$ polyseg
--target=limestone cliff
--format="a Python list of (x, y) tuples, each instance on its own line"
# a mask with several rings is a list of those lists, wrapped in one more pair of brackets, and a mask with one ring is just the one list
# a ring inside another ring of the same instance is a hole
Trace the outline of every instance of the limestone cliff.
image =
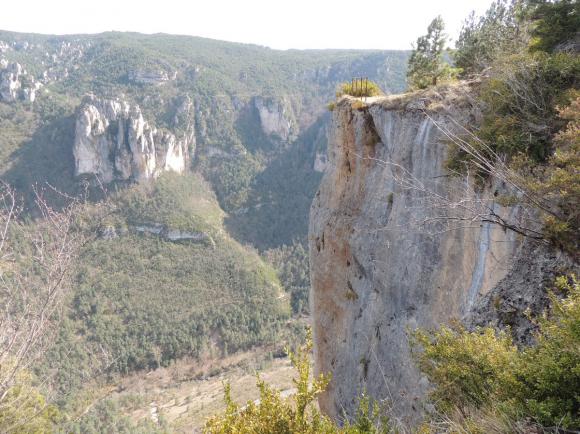
[[(359, 395), (365, 390), (375, 399), (387, 399), (393, 406), (394, 412), (410, 422), (420, 414), (427, 383), (412, 363), (406, 331), (420, 326), (429, 328), (467, 314), (479, 296), (488, 292), (509, 270), (509, 261), (520, 244), (513, 234), (487, 224), (462, 224), (451, 227), (441, 220), (435, 197), (442, 197), (460, 203), (463, 194), (475, 198), (479, 193), (468, 180), (449, 177), (445, 169), (448, 140), (441, 128), (458, 129), (457, 124), (474, 123), (477, 113), (470, 103), (470, 85), (462, 84), (413, 94), (370, 99), (365, 103), (348, 97), (339, 101), (334, 111), (328, 158), (322, 182), (311, 207), (309, 237), (310, 246), (315, 370), (333, 374), (330, 386), (320, 399), (321, 409), (335, 417), (354, 413)], [(462, 217), (462, 209), (460, 205), (453, 211), (455, 217)], [(491, 203), (498, 213), (507, 213), (499, 205)]]
[(295, 132), (295, 127), (292, 114), (287, 101), (283, 99), (279, 100), (271, 98), (255, 97), (253, 101), (254, 106), (257, 110), (262, 130), (267, 136), (275, 136), (285, 141), (289, 139)]
[(35, 81), (34, 77), (28, 73), (18, 62), (9, 62), (4, 59), (0, 59), (0, 101), (9, 102), (14, 102), (19, 100), (31, 102), (35, 100), (37, 91), (42, 87), (41, 83)]
[(193, 111), (191, 101), (187, 98), (178, 103), (173, 121), (173, 128), (180, 133), (157, 129), (144, 119), (139, 106), (133, 106), (121, 99), (101, 99), (94, 96), (87, 96), (79, 108), (77, 114), (73, 149), (76, 175), (90, 174), (96, 175), (104, 184), (115, 180), (131, 180), (140, 181), (157, 177), (162, 171), (171, 171), (182, 173), (187, 169), (191, 153), (195, 145), (195, 138), (192, 119)]

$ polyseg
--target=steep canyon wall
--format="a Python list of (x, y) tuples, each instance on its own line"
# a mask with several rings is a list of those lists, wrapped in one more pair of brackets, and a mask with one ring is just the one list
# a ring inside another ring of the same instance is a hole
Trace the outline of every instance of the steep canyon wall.
[[(409, 421), (415, 420), (422, 412), (421, 400), (428, 385), (412, 362), (408, 340), (408, 331), (417, 327), (433, 327), (465, 315), (479, 296), (487, 292), (506, 275), (519, 242), (514, 235), (496, 226), (471, 222), (451, 225), (444, 221), (437, 206), (437, 197), (458, 204), (480, 194), (468, 178), (449, 177), (445, 167), (449, 145), (448, 132), (458, 128), (455, 120), (462, 124), (475, 122), (477, 114), (471, 103), (469, 83), (406, 95), (375, 98), (362, 101), (347, 97), (338, 102), (334, 112), (326, 168), (320, 187), (311, 207), (309, 237), (310, 246), (315, 370), (333, 374), (330, 386), (320, 399), (321, 409), (336, 418), (354, 413), (360, 394), (365, 390), (372, 398), (389, 400), (396, 414)], [(470, 216), (459, 207), (450, 216), (461, 218)], [(496, 204), (492, 204), (500, 214), (508, 211)]]

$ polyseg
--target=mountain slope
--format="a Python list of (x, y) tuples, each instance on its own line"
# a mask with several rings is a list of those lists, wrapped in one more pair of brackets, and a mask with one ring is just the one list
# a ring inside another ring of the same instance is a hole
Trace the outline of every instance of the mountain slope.
[[(246, 208), (255, 208), (257, 203), (277, 205), (279, 216), (290, 210), (282, 204), (273, 204), (268, 189), (257, 177), (285, 153), (290, 165), (300, 164), (304, 178), (317, 177), (313, 167), (316, 153), (324, 154), (325, 136), (324, 106), (333, 96), (337, 84), (356, 75), (366, 75), (380, 84), (386, 92), (401, 91), (405, 84), (404, 72), (407, 53), (395, 51), (319, 50), (311, 51), (277, 51), (261, 47), (184, 36), (108, 33), (91, 36), (50, 36), (0, 32), (0, 39), (7, 48), (0, 56), (8, 62), (19, 62), (27, 72), (26, 79), (42, 85), (34, 102), (18, 101), (8, 104), (0, 102), (4, 134), (1, 138), (0, 166), (5, 177), (23, 187), (32, 182), (47, 180), (70, 192), (74, 186), (69, 148), (74, 139), (74, 132), (70, 125), (82, 97), (90, 92), (101, 98), (120, 97), (141, 108), (144, 118), (157, 127), (171, 129), (175, 103), (187, 95), (194, 103), (195, 136), (197, 147), (191, 163), (212, 183), (222, 207), (233, 215), (243, 214)], [(264, 247), (287, 243), (297, 236), (305, 237), (305, 222), (300, 231), (263, 239), (250, 229), (243, 238)], [(296, 186), (302, 195), (311, 196), (316, 182)], [(266, 208), (256, 217), (263, 221), (275, 221), (277, 216)], [(284, 232), (283, 228), (269, 223), (266, 232)], [(301, 206), (302, 221), (306, 222), (307, 206)], [(278, 176), (274, 182), (284, 186), (284, 177)], [(315, 145), (310, 138), (314, 135), (320, 136)], [(301, 156), (309, 153), (307, 161)]]
[[(59, 207), (67, 199), (51, 189), (75, 196), (88, 190), (90, 201), (105, 203), (113, 211), (101, 225), (97, 239), (86, 247), (75, 270), (74, 291), (68, 303), (55, 347), (47, 355), (38, 373), (50, 374), (63, 406), (75, 404), (77, 394), (122, 375), (168, 366), (179, 359), (218, 359), (235, 352), (264, 346), (277, 351), (301, 333), (300, 313), (307, 310), (308, 273), (304, 245), (307, 229), (308, 209), (324, 168), (329, 117), (325, 107), (339, 83), (361, 75), (377, 81), (386, 92), (402, 90), (407, 52), (342, 50), (278, 51), (256, 46), (182, 36), (117, 33), (64, 36), (22, 34), (0, 31), (0, 178), (12, 184), (28, 203), (34, 196), (33, 185), (46, 186), (46, 196), (52, 206)], [(160, 168), (170, 155), (186, 156), (170, 168), (186, 167), (181, 175)], [(271, 258), (282, 270), (278, 273), (263, 258)], [(177, 153), (163, 152), (180, 140)], [(136, 158), (157, 162), (150, 166), (136, 163)]]

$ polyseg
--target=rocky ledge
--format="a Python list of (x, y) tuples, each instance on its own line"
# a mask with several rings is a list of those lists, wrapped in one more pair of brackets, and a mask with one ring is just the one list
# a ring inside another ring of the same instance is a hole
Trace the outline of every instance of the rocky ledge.
[(141, 224), (130, 225), (124, 229), (120, 229), (114, 226), (105, 226), (100, 231), (100, 238), (109, 240), (125, 235), (130, 232), (132, 233), (150, 235), (158, 237), (166, 241), (175, 242), (188, 242), (207, 245), (211, 246), (215, 246), (215, 242), (210, 234), (200, 231), (195, 231), (185, 230), (169, 227), (165, 225), (154, 223), (145, 223)]

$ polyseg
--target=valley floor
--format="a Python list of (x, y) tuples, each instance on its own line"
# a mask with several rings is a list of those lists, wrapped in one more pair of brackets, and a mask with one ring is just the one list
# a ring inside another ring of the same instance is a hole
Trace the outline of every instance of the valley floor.
[(258, 357), (255, 352), (245, 352), (203, 364), (196, 362), (183, 360), (167, 368), (162, 368), (146, 373), (135, 374), (121, 380), (114, 391), (106, 397), (117, 401), (126, 408), (128, 416), (136, 422), (147, 418), (155, 422), (166, 421), (175, 433), (188, 433), (200, 431), (208, 417), (220, 413), (225, 409), (224, 399), (224, 383), (230, 383), (233, 397), (240, 404), (258, 399), (259, 394), (256, 385), (256, 374), (272, 386), (282, 391), (283, 396), (294, 393), (292, 379), (295, 373), (287, 357), (270, 359), (262, 352)]

